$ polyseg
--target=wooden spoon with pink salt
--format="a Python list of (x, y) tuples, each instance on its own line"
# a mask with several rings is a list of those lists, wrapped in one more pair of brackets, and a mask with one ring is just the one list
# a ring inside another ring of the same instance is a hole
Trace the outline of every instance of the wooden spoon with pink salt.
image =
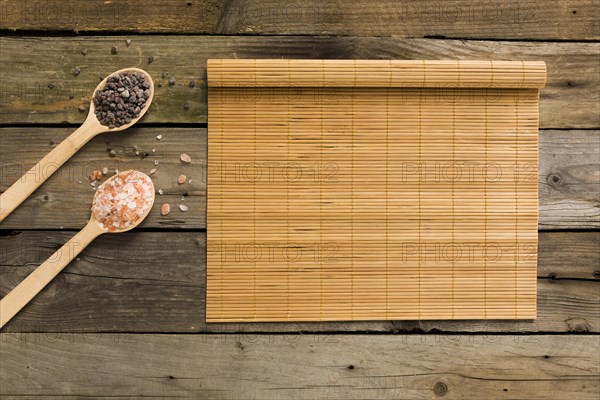
[(87, 225), (0, 301), (0, 328), (4, 325), (26, 305), (84, 249), (98, 236), (105, 233), (119, 233), (128, 231), (139, 225), (149, 213), (153, 205), (155, 197), (154, 186), (150, 177), (138, 171), (129, 170), (119, 173), (111, 177), (98, 187), (93, 200), (91, 217)]

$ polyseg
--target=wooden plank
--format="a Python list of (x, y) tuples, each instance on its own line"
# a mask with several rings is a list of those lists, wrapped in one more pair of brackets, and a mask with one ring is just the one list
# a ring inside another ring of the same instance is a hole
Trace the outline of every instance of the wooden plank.
[[(135, 168), (145, 171), (156, 168), (157, 172), (153, 177), (157, 187), (163, 189), (165, 194), (156, 198), (157, 205), (141, 227), (153, 227), (201, 229), (206, 227), (206, 128), (135, 128), (122, 133), (104, 134), (91, 141), (0, 225), (1, 229), (56, 229), (65, 228), (80, 229), (87, 221), (94, 191), (86, 178), (90, 171), (104, 168), (125, 170)], [(600, 171), (600, 131), (559, 131), (545, 130), (540, 132), (539, 173), (540, 229), (600, 228), (600, 189), (597, 182)], [(4, 190), (44, 156), (51, 147), (68, 136), (72, 128), (47, 128), (22, 127), (0, 129), (0, 192)], [(162, 202), (170, 202), (173, 211), (166, 217), (160, 216), (159, 207)], [(181, 165), (179, 155), (183, 152), (189, 153), (193, 160), (192, 165)], [(190, 184), (178, 185), (175, 181), (181, 172), (193, 180)], [(191, 210), (183, 214), (176, 208), (186, 193), (185, 203)], [(111, 158), (106, 151), (110, 148), (116, 150), (118, 157)], [(23, 146), (23, 137), (27, 137), (27, 145)], [(162, 141), (155, 140), (162, 133)], [(134, 147), (140, 153), (136, 157)], [(156, 159), (160, 165), (153, 165)]]
[[(78, 111), (78, 105), (87, 103), (98, 82), (98, 77), (127, 66), (137, 66), (145, 69), (163, 86), (156, 89), (155, 99), (143, 122), (206, 123), (206, 59), (211, 58), (412, 59), (540, 60), (547, 62), (548, 82), (541, 92), (540, 105), (540, 128), (598, 128), (600, 92), (598, 56), (600, 52), (600, 43), (558, 43), (380, 38), (334, 37), (287, 37), (157, 36), (136, 36), (130, 46), (124, 46), (125, 36), (103, 37), (36, 37), (32, 38), (4, 37), (0, 39), (2, 50), (2, 86), (0, 90), (0, 124), (65, 123), (81, 123), (85, 115)], [(163, 69), (176, 78), (176, 83), (171, 86), (161, 77)], [(120, 49), (117, 55), (111, 55), (110, 48), (117, 45)], [(76, 77), (71, 71), (77, 65), (82, 72)], [(191, 78), (198, 82), (194, 88), (187, 87)], [(183, 106), (185, 102), (190, 102), (191, 108), (186, 111)], [(148, 64), (147, 57), (154, 55), (154, 63)], [(88, 50), (86, 57), (80, 53), (83, 48)], [(55, 85), (53, 89), (48, 88), (49, 82)]]
[(434, 0), (379, 1), (357, 0), (351, 2), (308, 0), (232, 0), (225, 2), (202, 0), (173, 2), (168, 0), (130, 0), (125, 3), (96, 0), (87, 1), (85, 7), (79, 6), (76, 1), (42, 0), (24, 1), (4, 0), (0, 3), (2, 14), (0, 29), (23, 30), (122, 32), (249, 34), (274, 35), (331, 35), (421, 37), (434, 36), (453, 38), (566, 40), (596, 40), (600, 37), (596, 20), (598, 16), (598, 2), (594, 0), (547, 0), (541, 3), (533, 0), (509, 0), (492, 4), (483, 0), (465, 2), (452, 0), (441, 3)]
[(540, 240), (538, 246), (538, 276), (553, 279), (600, 279), (600, 238), (600, 232), (596, 231), (594, 232), (545, 232), (539, 235), (545, 240)]
[(598, 228), (600, 224), (600, 131), (578, 131), (574, 136), (562, 131), (545, 131), (539, 138), (539, 178), (538, 185), (541, 213), (539, 223), (539, 229), (556, 229), (562, 226), (571, 226), (581, 228)]
[[(96, 240), (17, 316), (4, 327), (4, 331), (21, 332), (322, 332), (355, 331), (392, 332), (538, 332), (600, 332), (600, 278), (598, 271), (600, 248), (592, 244), (599, 239), (599, 233), (541, 233), (539, 238), (538, 317), (533, 321), (390, 321), (311, 323), (229, 323), (205, 324), (205, 234), (192, 232), (131, 232), (118, 235), (106, 235)], [(71, 232), (47, 231), (26, 231), (12, 235), (0, 236), (0, 292), (4, 295), (72, 236)], [(563, 249), (563, 256), (553, 259), (554, 249)]]
[(310, 335), (138, 335), (80, 334), (59, 336), (34, 334), (2, 334), (0, 372), (1, 396), (90, 396), (95, 398), (127, 396), (180, 397), (222, 399), (238, 398), (253, 399), (317, 399), (358, 398), (461, 399), (467, 398), (594, 399), (600, 388), (598, 355), (600, 336), (520, 336), (454, 336), (338, 335), (334, 336)]
[[(123, 132), (102, 134), (93, 139), (35, 192), (1, 224), (2, 229), (41, 229), (82, 228), (89, 218), (92, 199), (95, 192), (88, 177), (91, 171), (108, 168), (111, 173), (115, 170), (137, 169), (147, 173), (153, 169), (158, 170), (151, 176), (156, 188), (163, 191), (163, 195), (157, 194), (152, 212), (139, 227), (200, 229), (206, 227), (206, 128), (134, 128)], [(0, 179), (0, 191), (4, 191), (25, 173), (54, 146), (59, 143), (72, 132), (73, 128), (1, 128), (0, 133), (0, 157), (2, 161)], [(161, 205), (166, 202), (171, 205), (171, 212), (167, 217), (160, 214)], [(191, 155), (192, 163), (188, 165), (182, 163), (179, 156), (183, 153)], [(184, 174), (191, 182), (180, 185), (177, 181), (179, 174)], [(189, 206), (189, 211), (183, 212), (179, 210), (179, 203)], [(117, 155), (111, 158), (108, 150), (114, 150)], [(27, 138), (27, 144), (23, 145), (24, 134)], [(158, 135), (162, 135), (160, 140), (155, 139)], [(48, 166), (49, 171), (54, 167)]]

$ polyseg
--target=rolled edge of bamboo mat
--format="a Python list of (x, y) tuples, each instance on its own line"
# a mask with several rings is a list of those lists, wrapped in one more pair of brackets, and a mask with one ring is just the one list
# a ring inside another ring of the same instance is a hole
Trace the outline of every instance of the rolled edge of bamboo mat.
[(380, 87), (455, 88), (539, 89), (545, 85), (547, 72), (544, 61), (441, 60), (329, 60), (279, 59), (209, 59), (207, 63), (208, 87)]

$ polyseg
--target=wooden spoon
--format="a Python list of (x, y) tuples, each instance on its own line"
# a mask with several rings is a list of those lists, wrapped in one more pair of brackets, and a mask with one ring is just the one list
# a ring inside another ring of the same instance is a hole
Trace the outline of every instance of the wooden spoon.
[[(29, 196), (63, 164), (91, 139), (100, 133), (125, 130), (135, 124), (147, 111), (153, 99), (154, 93), (154, 87), (152, 78), (146, 71), (136, 68), (126, 68), (114, 72), (99, 83), (94, 92), (90, 105), (88, 116), (82, 125), (66, 139), (57, 146), (0, 196), (0, 223)], [(140, 112), (139, 116), (129, 123), (119, 127), (111, 128), (100, 124), (95, 114), (95, 105), (93, 99), (97, 91), (103, 89), (109, 77), (126, 72), (143, 74), (149, 85), (150, 95)]]
[[(3, 298), (0, 302), (0, 329), (5, 324), (26, 305), (84, 249), (97, 237), (104, 233), (121, 233), (132, 229), (141, 223), (149, 213), (154, 202), (155, 196), (153, 183), (148, 176), (138, 171), (125, 171), (113, 176), (99, 186), (94, 198), (92, 208), (92, 215), (85, 227), (72, 238)], [(120, 225), (112, 222), (114, 218), (124, 220)], [(145, 189), (140, 191), (134, 190), (132, 194), (131, 187)], [(134, 200), (136, 204), (135, 208), (130, 205)], [(118, 205), (114, 203), (118, 201), (122, 203)], [(123, 192), (128, 196), (122, 196)], [(124, 215), (130, 217), (125, 219)]]

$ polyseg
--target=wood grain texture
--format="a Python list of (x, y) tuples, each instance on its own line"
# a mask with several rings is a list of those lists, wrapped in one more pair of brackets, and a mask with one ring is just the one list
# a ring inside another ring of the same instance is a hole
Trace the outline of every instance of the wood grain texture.
[(226, 1), (208, 0), (181, 1), (161, 0), (129, 0), (125, 3), (99, 0), (89, 0), (84, 8), (71, 0), (35, 0), (31, 1), (3, 0), (0, 4), (2, 11), (0, 29), (16, 30), (85, 31), (101, 32), (188, 33), (202, 34), (317, 35), (390, 36), (416, 38), (431, 36), (456, 38), (597, 40), (600, 36), (598, 29), (598, 2), (594, 0), (547, 0), (543, 2), (531, 0), (511, 0), (493, 3), (483, 0), (466, 2), (455, 0), (441, 2), (433, 0), (383, 1), (356, 0), (351, 2), (340, 0), (230, 0)]
[(1, 347), (3, 357), (0, 363), (1, 395), (48, 396), (56, 395), (101, 398), (105, 397), (144, 396), (220, 399), (290, 399), (375, 398), (430, 399), (434, 398), (461, 399), (489, 398), (500, 399), (593, 399), (600, 389), (598, 354), (600, 340), (599, 336), (453, 336), (339, 335), (332, 337), (317, 335), (290, 336), (256, 335), (110, 335), (106, 334), (53, 336), (36, 334), (12, 335), (3, 333)]
[[(202, 229), (206, 227), (206, 179), (207, 169), (206, 146), (206, 129), (202, 128), (136, 128), (119, 133), (103, 134), (94, 139), (71, 159), (0, 225), (1, 229), (56, 229), (63, 228), (80, 229), (87, 221), (94, 191), (87, 177), (91, 171), (105, 167), (114, 170), (138, 169), (147, 173), (154, 167), (158, 170), (152, 177), (156, 187), (165, 191), (163, 196), (158, 195), (154, 209), (141, 226), (147, 228), (169, 228)], [(540, 132), (539, 167), (539, 229), (600, 228), (600, 188), (598, 184), (600, 173), (600, 131), (562, 131), (544, 130)], [(68, 128), (48, 128), (20, 127), (22, 128), (0, 128), (0, 191), (4, 190), (45, 155), (48, 150), (65, 138), (73, 130)], [(166, 218), (159, 214), (160, 205), (169, 201), (172, 211)], [(191, 165), (182, 165), (178, 157), (184, 152), (188, 153), (193, 161)], [(193, 182), (183, 185), (177, 185), (177, 177), (183, 173)], [(180, 212), (177, 207), (183, 195), (189, 212)], [(114, 149), (118, 155), (113, 158), (108, 155), (108, 149)], [(27, 137), (27, 146), (23, 145), (23, 137)], [(162, 140), (156, 140), (156, 136), (161, 134)]]
[[(206, 58), (299, 58), (322, 59), (417, 59), (534, 60), (547, 62), (548, 82), (541, 92), (540, 105), (540, 128), (598, 128), (600, 92), (598, 78), (600, 67), (597, 61), (600, 50), (600, 43), (477, 41), (418, 39), (296, 36), (286, 37), (162, 36), (137, 36), (129, 46), (124, 46), (126, 36), (95, 37), (59, 38), (36, 37), (32, 38), (4, 37), (0, 39), (2, 50), (2, 86), (0, 90), (0, 123), (81, 123), (85, 115), (77, 110), (79, 104), (88, 104), (99, 77), (126, 66), (136, 66), (147, 70), (161, 87), (156, 87), (155, 100), (142, 122), (181, 123), (206, 122)], [(177, 79), (174, 85), (167, 85), (168, 78), (162, 79), (162, 70)], [(81, 73), (75, 77), (70, 70), (79, 65)], [(111, 46), (119, 46), (119, 54), (111, 55)], [(187, 86), (190, 79), (197, 81), (194, 89)], [(154, 63), (148, 64), (147, 57), (154, 55)], [(83, 48), (88, 50), (86, 57), (80, 53)], [(183, 106), (187, 101), (191, 107), (186, 111)], [(48, 89), (48, 83), (54, 83), (54, 89)]]
[[(163, 190), (163, 196), (157, 193), (153, 209), (141, 226), (143, 228), (177, 228), (194, 229), (205, 228), (206, 192), (206, 128), (134, 128), (126, 131), (102, 134), (93, 139), (35, 192), (0, 225), (1, 229), (40, 229), (81, 228), (89, 218), (94, 190), (88, 177), (92, 171), (108, 168), (111, 174), (116, 170), (136, 169), (148, 174), (153, 169), (157, 170), (151, 177), (157, 190)], [(0, 128), (0, 157), (1, 163), (0, 192), (5, 190), (58, 143), (68, 136), (72, 129), (66, 128)], [(160, 211), (162, 203), (171, 204), (171, 213), (167, 216), (161, 216)], [(180, 156), (183, 152), (190, 155), (193, 161), (189, 165), (181, 163)], [(176, 181), (181, 173), (187, 176), (188, 183), (181, 185)], [(183, 212), (179, 210), (179, 203), (189, 206), (189, 211)], [(117, 152), (115, 158), (109, 155), (110, 150)], [(22, 140), (27, 136), (27, 146)], [(161, 140), (156, 139), (161, 134)]]
[[(600, 332), (600, 278), (598, 271), (600, 248), (592, 244), (599, 239), (598, 233), (541, 233), (539, 238), (538, 315), (534, 321), (391, 321), (312, 323), (227, 323), (205, 324), (205, 234), (194, 232), (131, 232), (118, 235), (106, 235), (97, 239), (18, 315), (4, 327), (4, 332), (271, 332), (276, 333), (365, 331), (382, 332), (523, 332), (529, 333), (552, 332)], [(73, 232), (43, 231), (26, 231), (12, 235), (0, 236), (0, 292), (4, 295), (72, 236)], [(562, 257), (554, 257), (554, 249), (563, 249)]]
[(573, 135), (569, 135), (562, 131), (547, 131), (539, 137), (539, 174), (538, 189), (544, 216), (539, 222), (539, 229), (555, 229), (560, 226), (577, 226), (582, 229), (588, 228), (592, 229), (600, 227), (600, 131), (580, 131)]

